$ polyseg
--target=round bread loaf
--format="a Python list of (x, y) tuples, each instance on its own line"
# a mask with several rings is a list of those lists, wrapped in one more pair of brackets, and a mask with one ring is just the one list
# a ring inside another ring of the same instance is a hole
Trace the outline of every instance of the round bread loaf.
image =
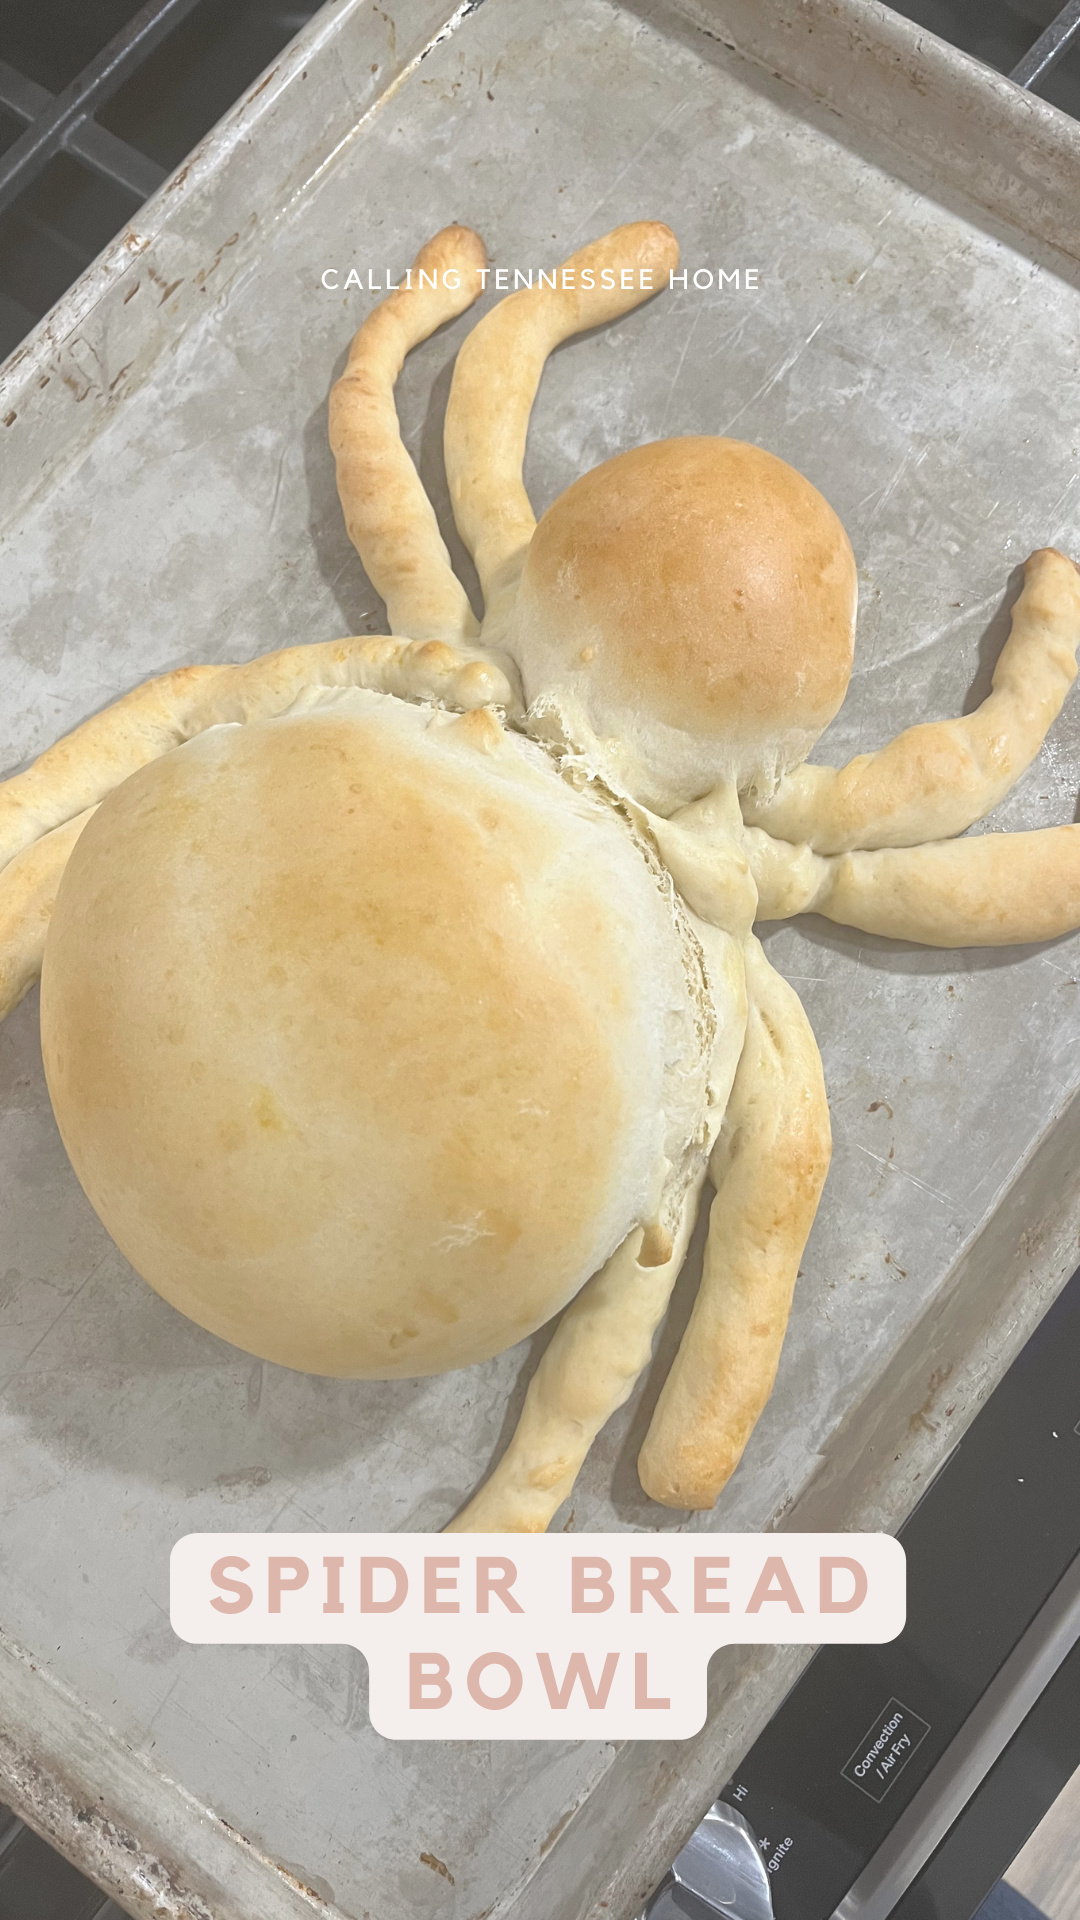
[(521, 1339), (564, 1305), (637, 1223), (654, 1218), (665, 1179), (692, 1153), (701, 1128), (712, 1030), (698, 945), (685, 917), (617, 812), (561, 778), (545, 752), (481, 712), (461, 718), (355, 690), (283, 719), (214, 728), (131, 776), (102, 806), (76, 846), (61, 885), (42, 970), (41, 1026), (47, 1078), (60, 1131), (78, 1177), (110, 1234), (148, 1282), (191, 1318), (258, 1356), (315, 1373), (376, 1377), (424, 1374), (478, 1361)]
[(657, 811), (669, 812), (727, 779), (769, 790), (784, 771), (801, 763), (843, 701), (851, 670), (857, 594), (856, 568), (847, 535), (836, 513), (804, 477), (780, 459), (754, 446), (724, 438), (696, 436), (651, 443), (617, 455), (572, 484), (541, 517), (526, 558), (509, 641), (539, 727), (593, 751), (608, 779)]

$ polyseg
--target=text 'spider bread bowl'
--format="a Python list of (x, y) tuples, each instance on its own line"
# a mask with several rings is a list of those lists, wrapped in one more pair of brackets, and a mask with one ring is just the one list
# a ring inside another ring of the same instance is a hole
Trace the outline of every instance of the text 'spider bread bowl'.
[(956, 839), (998, 802), (1037, 753), (1077, 670), (1080, 573), (1052, 549), (1032, 555), (988, 699), (969, 717), (919, 725), (839, 771), (805, 762), (844, 697), (852, 662), (857, 576), (845, 529), (810, 483), (770, 452), (704, 435), (630, 448), (574, 482), (536, 524), (521, 478), (528, 419), (546, 357), (560, 341), (636, 306), (678, 261), (669, 229), (641, 222), (583, 249), (548, 283), (501, 300), (464, 341), (447, 406), (445, 456), (456, 523), (477, 567), (486, 613), (478, 625), (399, 433), (392, 392), (407, 351), (478, 297), (485, 249), (467, 228), (447, 227), (359, 331), (331, 401), (331, 436), (347, 528), (387, 606), (392, 638), (331, 640), (230, 667), (193, 667), (143, 684), (0, 787), (0, 1013), (42, 973), (42, 1047), (56, 1117), (74, 1167), (100, 1217), (138, 1270), (185, 1314), (262, 1357), (319, 1373), (384, 1378), (470, 1365), (511, 1345), (562, 1309), (506, 1455), (451, 1526), (463, 1530), (543, 1530), (566, 1496), (594, 1436), (648, 1362), (709, 1175), (716, 1187), (699, 1296), (639, 1457), (645, 1491), (674, 1508), (709, 1507), (732, 1472), (772, 1386), (798, 1265), (829, 1164), (829, 1123), (818, 1051), (796, 995), (767, 963), (752, 924), (811, 910), (866, 931), (947, 947), (1038, 941), (1080, 926), (1080, 826)]

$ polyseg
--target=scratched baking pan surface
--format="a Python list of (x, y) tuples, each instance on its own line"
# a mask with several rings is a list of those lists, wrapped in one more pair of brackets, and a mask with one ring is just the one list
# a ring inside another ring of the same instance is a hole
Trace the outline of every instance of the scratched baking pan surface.
[[(1043, 543), (1080, 553), (1080, 298), (1066, 271), (900, 180), (885, 152), (676, 16), (588, 0), (493, 0), (460, 20), (330, 155), (329, 124), (376, 29), (369, 6), (341, 4), (289, 88), (310, 146), (306, 185), (201, 263), (204, 297), (150, 284), (137, 256), (106, 296), (128, 327), (137, 283), (151, 342), (141, 374), (24, 507), (10, 501), (1, 551), (0, 765), (13, 769), (82, 717), (155, 671), (382, 628), (381, 611), (341, 528), (325, 431), (325, 392), (380, 282), (451, 218), (477, 226), (498, 265), (538, 270), (622, 220), (659, 217), (676, 227), (692, 283), (556, 353), (543, 379), (525, 476), (540, 509), (578, 474), (623, 447), (668, 434), (730, 433), (774, 449), (820, 486), (848, 526), (860, 567), (861, 613), (853, 689), (818, 758), (871, 749), (913, 720), (960, 711), (985, 694), (1021, 560)], [(316, 1380), (254, 1361), (181, 1319), (132, 1273), (96, 1221), (65, 1161), (41, 1076), (35, 993), (0, 1030), (0, 1483), (3, 1519), (0, 1616), (5, 1632), (130, 1748), (344, 1915), (479, 1915), (501, 1911), (578, 1914), (604, 1889), (536, 1877), (574, 1811), (615, 1799), (620, 1756), (604, 1745), (393, 1745), (371, 1733), (363, 1659), (347, 1649), (187, 1647), (168, 1627), (168, 1550), (191, 1530), (439, 1529), (482, 1476), (507, 1436), (543, 1336), (481, 1367), (437, 1379), (380, 1384)], [(764, 930), (769, 956), (800, 991), (823, 1049), (836, 1149), (773, 1400), (716, 1514), (687, 1518), (645, 1500), (632, 1465), (654, 1377), (600, 1436), (558, 1527), (762, 1529), (797, 1511), (825, 1456), (844, 1463), (845, 1434), (954, 1287), (967, 1248), (991, 1226), (1037, 1146), (1064, 1125), (1080, 1078), (1080, 949), (1072, 938), (1042, 948), (948, 954), (906, 947), (810, 921)], [(415, 353), (399, 386), (404, 432), (446, 520), (438, 444), (452, 361), (472, 314)], [(1043, 753), (988, 830), (1072, 820), (1080, 776), (1080, 698), (1073, 696)], [(949, 1441), (949, 1389), (930, 1364), (916, 1371), (901, 1425)], [(95, 375), (85, 356), (48, 401), (73, 421)], [(605, 1816), (615, 1829), (648, 1823), (631, 1782)]]

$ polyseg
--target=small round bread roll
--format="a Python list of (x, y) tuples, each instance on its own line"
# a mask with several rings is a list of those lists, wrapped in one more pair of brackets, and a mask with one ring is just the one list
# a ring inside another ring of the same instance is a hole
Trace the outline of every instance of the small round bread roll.
[(802, 762), (843, 701), (851, 670), (857, 594), (856, 567), (847, 535), (836, 513), (804, 477), (780, 459), (754, 446), (724, 438), (694, 436), (655, 442), (621, 453), (574, 482), (540, 519), (525, 561), (510, 640), (539, 729), (595, 751), (608, 778), (658, 812), (668, 813), (727, 779), (769, 791), (783, 772)]
[(139, 1272), (176, 1307), (217, 1334), (273, 1362), (323, 1374), (381, 1378), (422, 1374), (477, 1362), (521, 1339), (564, 1305), (637, 1224), (655, 1219), (663, 1187), (700, 1137), (712, 1032), (700, 950), (685, 915), (614, 808), (572, 788), (535, 744), (504, 732), (488, 711), (458, 717), (355, 690), (285, 718), (214, 728), (135, 773), (105, 801), (77, 844), (60, 889), (42, 971), (41, 1023), (46, 1074), (61, 1134), (81, 1183), (109, 1232)]

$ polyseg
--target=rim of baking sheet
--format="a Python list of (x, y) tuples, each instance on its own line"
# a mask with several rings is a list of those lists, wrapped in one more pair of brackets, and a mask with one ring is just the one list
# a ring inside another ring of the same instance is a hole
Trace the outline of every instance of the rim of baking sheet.
[[(149, 376), (159, 357), (207, 303), (226, 295), (268, 227), (311, 188), (430, 51), (461, 28), (485, 0), (400, 0), (392, 19), (371, 0), (329, 0), (0, 366), (0, 464), (6, 481), (0, 526), (84, 451), (106, 417)], [(952, 192), (1070, 262), (1080, 262), (1080, 123), (875, 0), (671, 0), (669, 12), (880, 139), (915, 166), (921, 184)], [(360, 73), (343, 74), (340, 98), (313, 147), (289, 139), (289, 103), (312, 58), (325, 53), (360, 12), (379, 55)]]
[[(461, 28), (483, 0), (397, 0), (392, 23), (373, 0), (328, 0), (306, 27), (138, 213), (0, 368), (0, 456), (6, 516), (18, 511), (81, 455), (107, 416), (144, 382), (190, 321), (228, 294), (272, 221), (297, 204), (434, 47)], [(1050, 105), (873, 0), (668, 0), (668, 13), (756, 64), (853, 125), (865, 128), (932, 182), (1070, 262), (1080, 261), (1080, 126)], [(6, 1798), (34, 1827), (145, 1920), (227, 1920), (256, 1912), (265, 1920), (331, 1913), (318, 1894), (268, 1858), (96, 1719), (85, 1706), (0, 1633), (5, 1722), (0, 1731), (0, 1773)], [(1001, 1223), (1000, 1274), (978, 1307), (981, 1344), (968, 1382), (953, 1379), (959, 1426), (1032, 1326), (1070, 1270), (1078, 1209), (1070, 1202), (1067, 1221), (1019, 1300), (1010, 1288), (1015, 1222)], [(290, 129), (290, 101), (312, 58), (325, 54), (360, 15), (373, 58), (341, 77), (340, 98), (311, 145)], [(688, 1764), (678, 1811), (666, 1803), (632, 1849), (611, 1904), (623, 1906), (633, 1881), (675, 1850), (716, 1783), (704, 1748)], [(887, 1521), (889, 1500), (906, 1494), (916, 1464), (933, 1466), (933, 1436), (919, 1437), (894, 1486), (887, 1461), (860, 1503), (864, 1525)], [(1038, 1145), (1016, 1184), (1041, 1195), (1062, 1190), (1071, 1129), (1058, 1127), (1053, 1143)], [(794, 1649), (759, 1676), (753, 1716), (767, 1716), (806, 1659), (806, 1649)], [(827, 1468), (799, 1508), (799, 1524), (811, 1527), (847, 1493)], [(729, 1733), (752, 1738), (744, 1691), (726, 1705)], [(938, 1344), (948, 1345), (965, 1288), (939, 1314)], [(866, 1455), (875, 1451), (873, 1412), (857, 1409)], [(585, 1819), (577, 1843), (585, 1857), (592, 1843)], [(508, 1889), (515, 1911), (533, 1902)], [(986, 1263), (986, 1248), (975, 1246), (971, 1260)]]

